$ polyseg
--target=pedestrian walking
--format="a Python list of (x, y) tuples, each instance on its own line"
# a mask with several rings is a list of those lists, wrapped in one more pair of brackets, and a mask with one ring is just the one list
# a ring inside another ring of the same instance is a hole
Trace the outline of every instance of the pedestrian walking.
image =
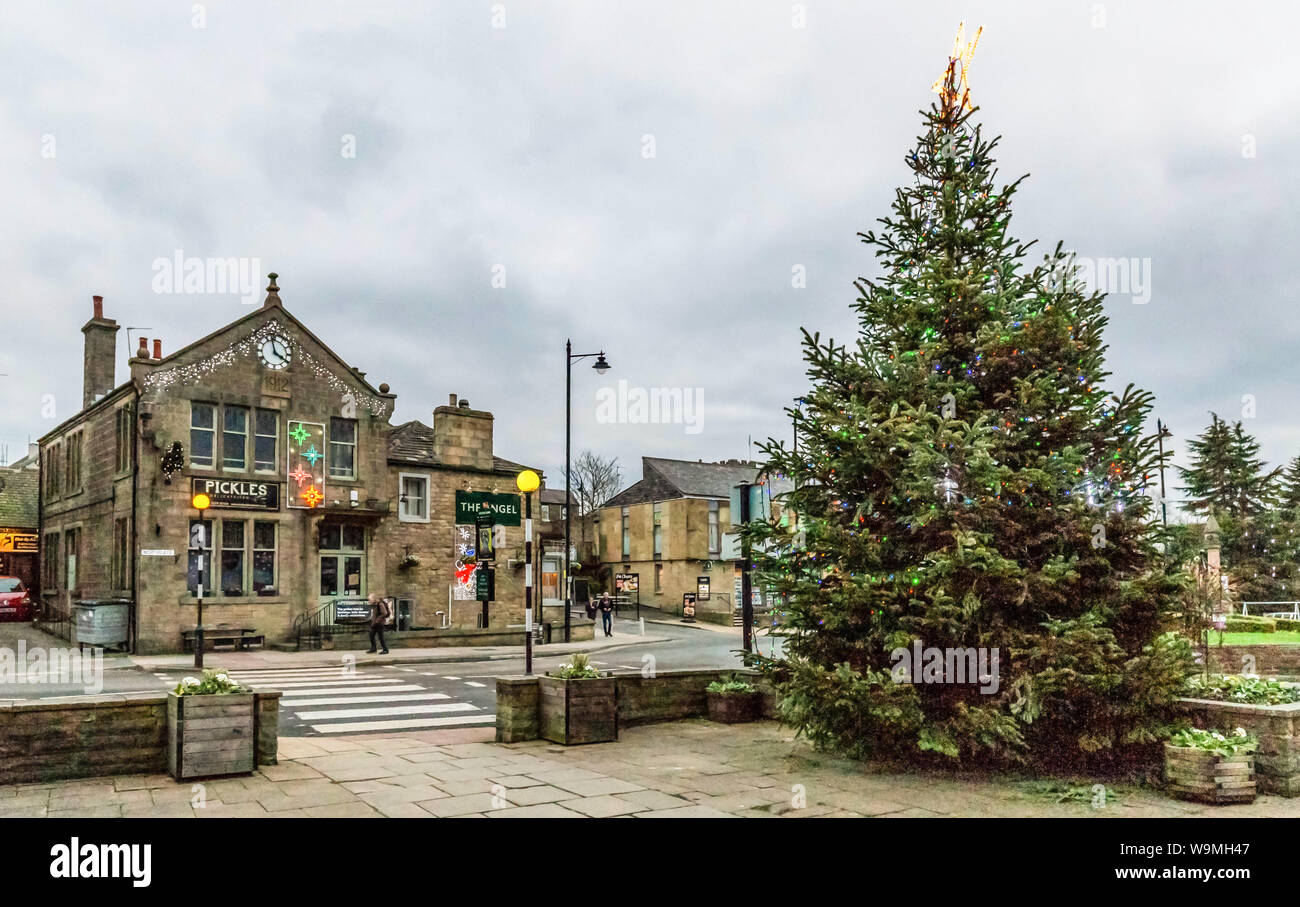
[(368, 654), (376, 653), (376, 637), (383, 654), (388, 654), (389, 650), (384, 637), (384, 628), (392, 616), (391, 608), (386, 600), (379, 597), (377, 593), (370, 593), (369, 597), (370, 611), (369, 621), (370, 627), (370, 647), (367, 651)]
[(607, 593), (603, 593), (600, 598), (599, 609), (601, 613), (603, 629), (606, 637), (612, 636), (612, 616), (614, 608), (611, 598)]

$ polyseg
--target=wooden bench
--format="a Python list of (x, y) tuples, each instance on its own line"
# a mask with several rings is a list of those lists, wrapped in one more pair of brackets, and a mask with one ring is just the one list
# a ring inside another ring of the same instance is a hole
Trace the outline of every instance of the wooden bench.
[[(204, 641), (205, 651), (215, 651), (218, 646), (230, 645), (237, 652), (253, 647), (262, 647), (266, 638), (251, 628), (204, 627)], [(182, 630), (183, 647), (186, 652), (194, 652), (197, 630)]]

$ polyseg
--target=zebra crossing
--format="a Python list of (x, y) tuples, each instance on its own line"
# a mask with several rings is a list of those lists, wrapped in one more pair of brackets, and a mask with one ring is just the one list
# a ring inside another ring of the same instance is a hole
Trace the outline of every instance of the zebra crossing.
[(491, 709), (467, 700), (472, 691), (467, 683), (446, 683), (460, 678), (439, 677), (431, 672), (414, 677), (409, 669), (398, 675), (399, 669), (357, 666), (243, 669), (230, 671), (230, 677), (240, 684), (281, 691), (281, 733), (288, 736), (305, 736), (471, 726), (495, 724), (496, 717)]

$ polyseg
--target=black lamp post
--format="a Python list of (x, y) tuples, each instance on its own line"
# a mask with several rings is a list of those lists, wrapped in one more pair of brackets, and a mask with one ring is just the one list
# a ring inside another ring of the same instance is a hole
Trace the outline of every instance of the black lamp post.
[(192, 546), (198, 548), (197, 561), (197, 608), (195, 636), (195, 668), (200, 669), (204, 667), (203, 655), (205, 640), (203, 621), (203, 609), (205, 566), (205, 549), (209, 547), (210, 541), (207, 536), (206, 511), (211, 503), (210, 496), (201, 492), (193, 496), (191, 504), (199, 512), (198, 532), (197, 537), (192, 539)]
[(573, 362), (582, 359), (595, 357), (594, 370), (601, 375), (605, 374), (610, 368), (603, 351), (595, 354), (573, 354), (571, 340), (566, 340), (566, 455), (565, 474), (566, 484), (564, 569), (565, 597), (565, 643), (571, 642), (571, 592), (572, 588), (570, 574), (571, 526), (571, 479), (570, 456), (571, 434), (571, 367)]

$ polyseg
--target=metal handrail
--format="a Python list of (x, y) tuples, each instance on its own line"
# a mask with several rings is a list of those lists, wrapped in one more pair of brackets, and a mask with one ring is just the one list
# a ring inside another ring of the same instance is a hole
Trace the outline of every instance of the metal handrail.
[(1242, 601), (1242, 615), (1248, 616), (1247, 605), (1287, 605), (1291, 606), (1289, 611), (1280, 611), (1268, 612), (1267, 616), (1273, 616), (1290, 613), (1300, 620), (1300, 601)]

